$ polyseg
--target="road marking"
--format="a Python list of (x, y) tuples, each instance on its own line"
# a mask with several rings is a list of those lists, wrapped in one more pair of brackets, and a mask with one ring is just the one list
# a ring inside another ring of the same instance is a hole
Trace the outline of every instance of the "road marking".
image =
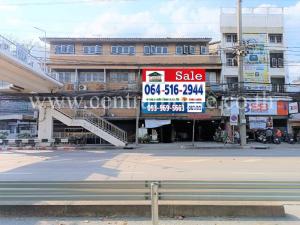
[(166, 159), (149, 159), (151, 160), (146, 160), (146, 162), (151, 162), (162, 161)]
[(33, 174), (31, 173), (27, 173), (13, 172), (0, 172), (0, 175), (24, 175)]
[(90, 160), (87, 162), (97, 162), (108, 161), (110, 159), (99, 159), (95, 160)]
[(243, 162), (247, 163), (260, 161), (263, 159), (250, 159), (242, 161)]
[(211, 160), (209, 159), (192, 159), (194, 160), (189, 160), (183, 162), (202, 162)]
[(122, 171), (119, 173), (126, 174), (142, 174), (145, 172), (135, 171)]
[(50, 158), (47, 159), (42, 162), (47, 163), (58, 162), (65, 161), (69, 161), (74, 159), (57, 159), (53, 160)]
[(266, 174), (268, 173), (262, 172), (231, 172), (234, 174), (241, 174), (256, 175), (261, 175)]

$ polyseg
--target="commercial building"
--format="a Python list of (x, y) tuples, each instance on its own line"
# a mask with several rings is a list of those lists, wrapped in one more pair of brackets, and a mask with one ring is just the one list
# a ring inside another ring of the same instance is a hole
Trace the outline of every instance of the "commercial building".
[[(85, 93), (93, 93), (97, 96), (108, 95), (112, 93), (119, 95), (129, 93), (130, 97), (128, 103), (123, 101), (122, 107), (94, 107), (84, 106), (89, 110), (93, 111), (97, 116), (102, 117), (128, 132), (128, 141), (131, 142), (135, 140), (137, 114), (139, 114), (139, 127), (145, 127), (145, 120), (153, 119), (166, 125), (155, 129), (155, 131), (148, 130), (149, 133), (158, 137), (158, 141), (164, 142), (179, 141), (187, 141), (192, 139), (191, 131), (192, 119), (196, 119), (196, 140), (211, 140), (214, 132), (213, 124), (221, 119), (221, 111), (216, 103), (213, 108), (208, 108), (206, 113), (195, 118), (190, 118), (188, 114), (174, 115), (176, 114), (163, 114), (147, 115), (139, 112), (136, 106), (141, 96), (142, 87), (141, 84), (141, 76), (143, 68), (202, 68), (206, 70), (207, 90), (208, 96), (214, 87), (219, 88), (216, 84), (220, 83), (221, 77), (221, 63), (219, 55), (210, 55), (208, 50), (209, 46), (210, 38), (47, 38), (46, 40), (50, 47), (50, 57), (48, 65), (51, 72), (52, 76), (64, 84), (60, 92), (75, 93), (78, 95)], [(70, 134), (70, 129), (56, 120), (53, 132), (54, 136), (60, 136), (64, 133)], [(99, 141), (90, 136), (89, 143), (98, 143)], [(73, 129), (77, 131), (84, 132), (79, 129)], [(115, 103), (120, 106), (120, 102)]]
[[(270, 117), (273, 121), (273, 126), (287, 131), (288, 113), (288, 103), (292, 99), (286, 95), (287, 84), (286, 86), (287, 71), (285, 50), (284, 13), (283, 8), (243, 8), (242, 18), (243, 22), (243, 40), (246, 47), (246, 55), (244, 58), (244, 92), (242, 95), (247, 99), (246, 110), (246, 115), (248, 123), (248, 131), (258, 129), (262, 126), (260, 121)], [(231, 104), (224, 104), (223, 113), (229, 123), (229, 117), (239, 113), (234, 109), (236, 105), (236, 101), (238, 94), (234, 92), (238, 87), (238, 64), (236, 55), (237, 37), (237, 24), (236, 9), (231, 9), (225, 8), (221, 10), (220, 23), (221, 40), (219, 47), (222, 63), (221, 82), (225, 84), (228, 89), (232, 91), (228, 97), (231, 97)], [(217, 43), (211, 47), (216, 47)]]

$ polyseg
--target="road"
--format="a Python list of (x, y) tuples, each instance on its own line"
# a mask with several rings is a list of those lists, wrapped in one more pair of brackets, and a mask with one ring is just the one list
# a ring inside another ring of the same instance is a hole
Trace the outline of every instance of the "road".
[(5, 181), (9, 181), (13, 180), (20, 181), (39, 181), (46, 180), (59, 181), (92, 180), (206, 180), (230, 180), (234, 181), (238, 180), (289, 181), (300, 181), (300, 149), (297, 147), (286, 149), (277, 147), (276, 149), (264, 150), (255, 150), (251, 149), (237, 150), (214, 149), (204, 150), (179, 149), (168, 150), (158, 149), (160, 146), (154, 146), (157, 150), (148, 149), (120, 150), (100, 150), (78, 151), (52, 151), (48, 150), (36, 151), (32, 150), (12, 151), (0, 151), (0, 180)]

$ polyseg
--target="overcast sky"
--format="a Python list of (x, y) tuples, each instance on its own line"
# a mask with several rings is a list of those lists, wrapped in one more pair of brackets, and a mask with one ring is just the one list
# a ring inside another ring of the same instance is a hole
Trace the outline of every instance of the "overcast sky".
[[(39, 27), (47, 31), (47, 36), (56, 36), (71, 37), (75, 36), (92, 37), (211, 37), (215, 40), (219, 40), (219, 13), (221, 7), (234, 7), (237, 0), (121, 0), (0, 0), (0, 33), (7, 36), (16, 38), (19, 40), (32, 39), (36, 40), (43, 34), (32, 27)], [(287, 46), (296, 47), (300, 47), (300, 4), (300, 0), (243, 0), (244, 7), (276, 6), (285, 8), (285, 28), (287, 40)], [(298, 51), (288, 52), (289, 60), (295, 62), (300, 62), (300, 49)]]

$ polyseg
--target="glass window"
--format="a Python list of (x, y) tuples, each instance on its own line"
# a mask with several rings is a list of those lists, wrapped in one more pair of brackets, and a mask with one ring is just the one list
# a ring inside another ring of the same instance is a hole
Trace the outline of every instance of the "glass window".
[(226, 42), (229, 43), (236, 43), (237, 41), (237, 34), (226, 34)]
[(189, 54), (195, 55), (193, 54), (195, 54), (195, 50), (196, 50), (195, 46), (189, 46)]
[(202, 46), (201, 45), (200, 50), (201, 55), (207, 55), (208, 54), (208, 50), (207, 46)]
[(100, 54), (101, 52), (101, 50), (102, 46), (98, 45), (86, 45), (88, 46), (83, 46), (83, 50), (84, 54)]
[(75, 72), (67, 71), (57, 71), (59, 72), (54, 72), (53, 75), (57, 79), (61, 82), (64, 83), (74, 83), (75, 81)]
[(163, 47), (163, 54), (167, 54), (168, 52), (168, 48), (167, 47)]
[(176, 54), (180, 54), (181, 55), (183, 54), (188, 55), (195, 54), (196, 48), (195, 46), (191, 45), (179, 45), (177, 46), (176, 47)]
[(121, 71), (119, 72), (110, 72), (110, 82), (116, 83), (119, 82), (131, 82), (134, 77), (134, 72), (127, 72)]
[(79, 80), (81, 83), (88, 82), (104, 82), (104, 72), (102, 71), (81, 71), (83, 72), (79, 72)]
[(75, 52), (75, 48), (74, 44), (59, 44), (55, 46), (55, 54), (74, 54)]
[(271, 68), (283, 68), (284, 66), (284, 62), (283, 53), (270, 53), (270, 64)]
[(181, 54), (179, 55), (183, 54), (183, 47), (181, 46), (176, 46), (176, 54)]
[(112, 46), (112, 54), (117, 54), (117, 46)]
[(150, 47), (151, 46), (144, 46), (144, 54), (151, 54)]
[(162, 47), (160, 46), (158, 46), (156, 50), (157, 55), (158, 54), (162, 54)]
[(184, 51), (183, 49), (184, 53), (185, 54), (189, 54), (189, 46), (188, 45), (184, 45), (184, 49), (183, 47)]
[(117, 54), (122, 55), (120, 54), (128, 55), (130, 54), (131, 55), (135, 54), (135, 48), (134, 46), (124, 45), (125, 46), (121, 45), (116, 45), (112, 46), (112, 48), (111, 53), (113, 54)]
[(125, 54), (129, 54), (129, 46), (124, 46), (123, 53)]
[(282, 34), (270, 34), (269, 37), (269, 42), (274, 44), (278, 44), (282, 43)]
[(122, 54), (122, 50), (123, 50), (121, 46), (118, 46), (117, 51), (118, 54)]
[(237, 61), (236, 56), (232, 53), (226, 53), (226, 66), (237, 66)]
[(160, 46), (150, 45), (145, 45), (144, 48), (144, 53), (145, 55), (154, 54), (167, 54), (168, 52), (168, 48), (167, 46), (163, 46), (159, 45)]
[(130, 52), (128, 52), (132, 55), (136, 54), (135, 53), (135, 47), (134, 46), (130, 46)]

